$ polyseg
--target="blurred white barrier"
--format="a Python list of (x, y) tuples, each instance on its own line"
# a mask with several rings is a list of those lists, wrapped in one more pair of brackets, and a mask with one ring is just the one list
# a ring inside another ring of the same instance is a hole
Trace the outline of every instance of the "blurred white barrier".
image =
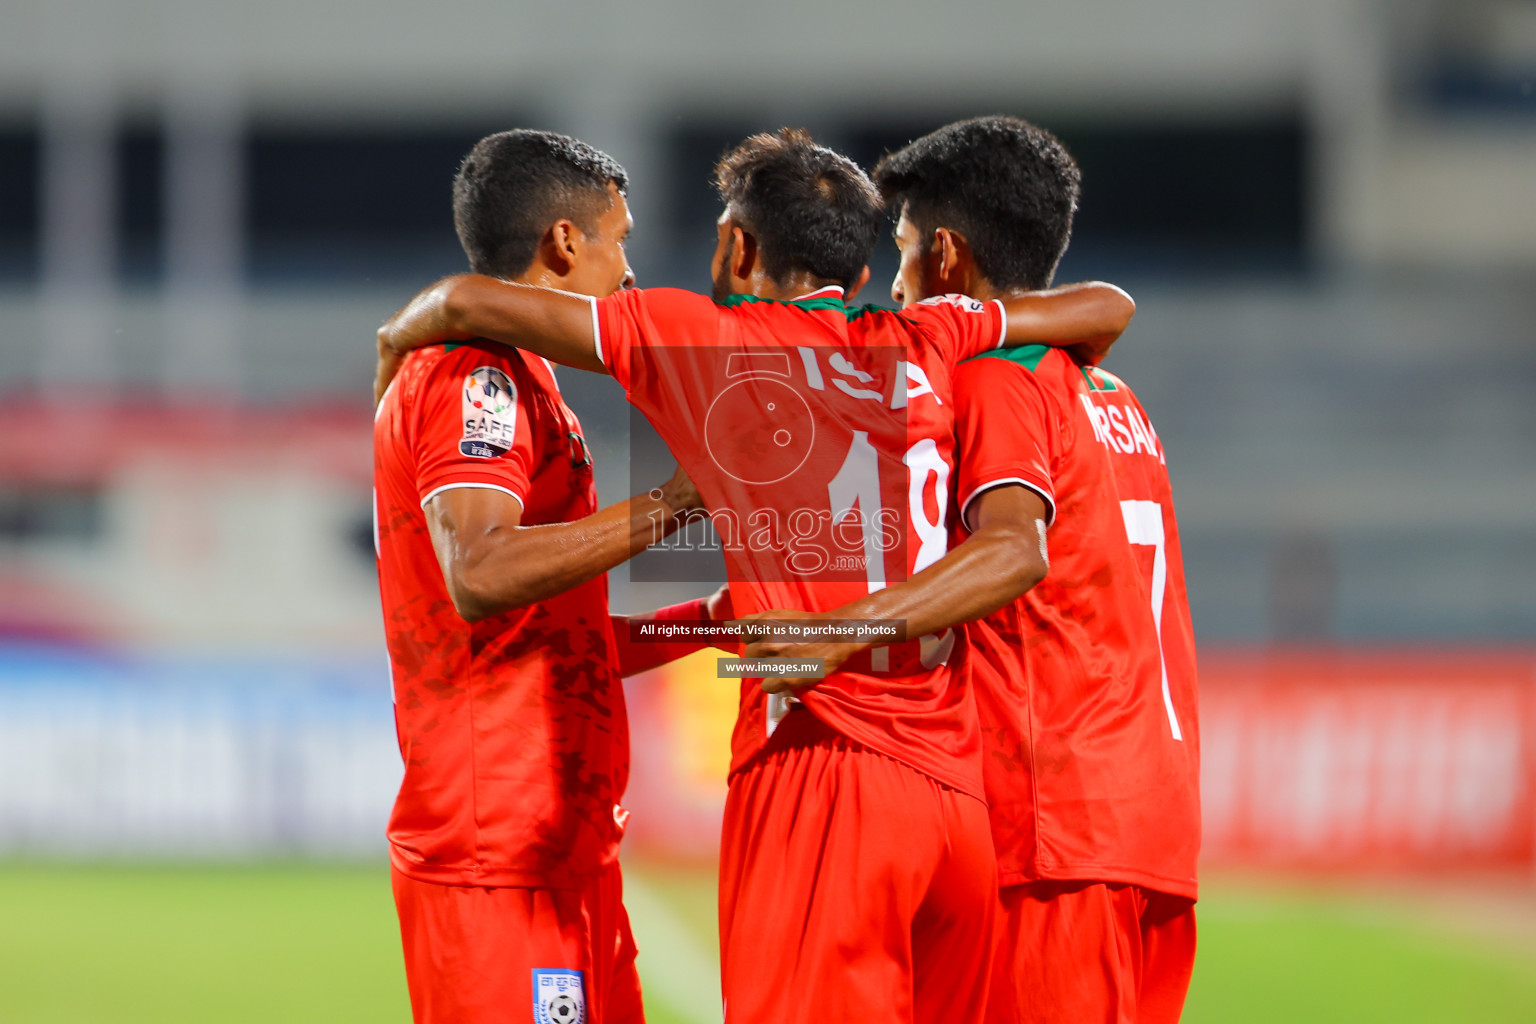
[[(133, 666), (6, 655), (0, 659), (0, 854), (169, 857), (266, 854), (383, 855), (385, 822), (401, 773), (388, 692), (380, 670), (364, 674), (346, 666), (223, 666), (204, 664)], [(359, 675), (379, 682), (361, 686)]]
[[(0, 646), (0, 856), (234, 857), (256, 855), (383, 856), (385, 823), (401, 774), (384, 659), (265, 663), (222, 660), (133, 662)], [(1201, 660), (1204, 853), (1207, 863), (1359, 870), (1393, 868), (1459, 871), (1536, 867), (1536, 658), (1528, 651), (1206, 652)], [(634, 763), (626, 803), (633, 812), (627, 848), (652, 855), (709, 859), (717, 841), (735, 694), (718, 687), (707, 655), (628, 681)]]
[(1442, 650), (1382, 652), (1313, 651), (1272, 654), (1206, 654), (1201, 661), (1202, 794), (1205, 860), (1214, 862), (1355, 870), (1402, 868), (1456, 871), (1536, 867), (1536, 657), (1525, 651)]

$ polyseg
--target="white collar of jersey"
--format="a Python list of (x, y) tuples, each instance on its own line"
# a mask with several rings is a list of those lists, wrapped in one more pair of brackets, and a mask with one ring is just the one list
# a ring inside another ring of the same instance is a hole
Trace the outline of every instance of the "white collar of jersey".
[(806, 294), (798, 296), (788, 301), (800, 301), (812, 299), (820, 297), (830, 297), (835, 295), (838, 298), (842, 298), (844, 294), (844, 287), (833, 285), (829, 285)]

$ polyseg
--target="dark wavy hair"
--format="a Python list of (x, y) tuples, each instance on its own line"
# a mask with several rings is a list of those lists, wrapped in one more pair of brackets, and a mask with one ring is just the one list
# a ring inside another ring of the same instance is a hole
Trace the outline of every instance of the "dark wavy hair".
[(877, 189), (866, 174), (850, 159), (815, 142), (804, 130), (784, 128), (776, 132), (752, 136), (722, 156), (715, 168), (717, 188), (733, 217), (756, 238), (767, 275), (781, 284), (792, 272), (801, 271), (851, 287), (867, 265), (883, 224), (883, 205)]
[(584, 232), (593, 233), (599, 219), (613, 204), (607, 187), (612, 182), (621, 194), (627, 191), (628, 178), (623, 168), (608, 155), (576, 139), (551, 132), (518, 129), (496, 133), (480, 140), (463, 160), (452, 187), (455, 228), (473, 271), (500, 277), (515, 277), (530, 267), (542, 236), (557, 219), (568, 218)]

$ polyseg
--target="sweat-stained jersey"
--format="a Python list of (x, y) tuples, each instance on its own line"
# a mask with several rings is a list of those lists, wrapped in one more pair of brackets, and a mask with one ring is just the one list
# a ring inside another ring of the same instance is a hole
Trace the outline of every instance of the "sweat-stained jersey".
[(404, 876), (423, 881), (457, 885), (580, 888), (616, 857), (626, 815), (619, 805), (629, 773), (627, 723), (602, 575), (550, 599), (471, 623), (456, 614), (427, 530), (423, 507), (438, 492), (457, 487), (491, 488), (511, 494), (522, 505), (524, 526), (575, 521), (597, 510), (590, 458), (577, 419), (563, 402), (549, 365), (539, 358), (488, 341), (426, 348), (411, 354), (379, 408), (375, 423), (375, 491), (379, 572), (387, 642), (393, 670), (397, 731), (406, 771), (387, 829), (392, 863)]
[(957, 491), (962, 520), (975, 497), (993, 486), (1019, 483), (1044, 496), (1053, 518), (1048, 529), (1049, 575), (1017, 601), (967, 627), (975, 694), (983, 731), (987, 795), (1003, 886), (1042, 879), (1122, 882), (1193, 898), (1196, 894), (1196, 863), (1200, 836), (1196, 661), (1173, 501), (1161, 442), (1133, 392), (1113, 374), (1075, 362), (1064, 350), (1027, 346), (973, 360), (957, 369), (954, 394), (959, 452)]
[[(825, 612), (904, 578), (944, 555), (954, 432), (949, 378), (957, 361), (997, 347), (1006, 322), (1001, 305), (948, 296), (901, 311), (845, 308), (840, 289), (830, 288), (788, 303), (735, 296), (720, 304), (698, 294), (670, 289), (634, 290), (593, 301), (599, 356), (696, 484), (723, 544), (734, 609), (739, 616), (773, 608)], [(917, 638), (857, 656), (800, 698), (817, 717), (841, 734), (964, 792), (980, 796), (979, 736), (969, 696), (946, 662), (957, 637), (948, 632), (939, 638)], [(746, 679), (733, 738), (732, 773), (753, 759), (784, 712), (783, 698), (765, 696), (756, 679)]]

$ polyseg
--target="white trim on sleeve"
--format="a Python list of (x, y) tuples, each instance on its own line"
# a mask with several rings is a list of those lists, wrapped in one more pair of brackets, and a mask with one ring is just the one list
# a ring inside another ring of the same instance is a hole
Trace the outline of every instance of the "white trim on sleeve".
[(1007, 338), (1007, 331), (1008, 323), (1007, 308), (1001, 299), (991, 300), (998, 306), (1001, 324), (999, 336), (996, 344), (993, 348), (1002, 348)]
[(1052, 495), (1037, 484), (1021, 478), (1013, 477), (993, 479), (978, 485), (965, 497), (961, 504), (961, 521), (967, 530), (973, 530), (967, 516), (971, 503), (983, 493), (990, 489), (1009, 484), (1019, 484), (1039, 495), (1045, 501), (1047, 508), (1046, 526), (1052, 525), (1056, 517), (1056, 504)]
[(600, 331), (597, 298), (593, 296), (588, 296), (591, 312), (592, 327), (594, 348), (599, 362), (606, 366), (606, 361), (603, 350)]
[(523, 498), (515, 492), (503, 486), (481, 482), (456, 482), (443, 485), (433, 490), (421, 499), (422, 508), (435, 497), (443, 492), (455, 489), (484, 489), (500, 491), (514, 498), (523, 510), (526, 506)]

